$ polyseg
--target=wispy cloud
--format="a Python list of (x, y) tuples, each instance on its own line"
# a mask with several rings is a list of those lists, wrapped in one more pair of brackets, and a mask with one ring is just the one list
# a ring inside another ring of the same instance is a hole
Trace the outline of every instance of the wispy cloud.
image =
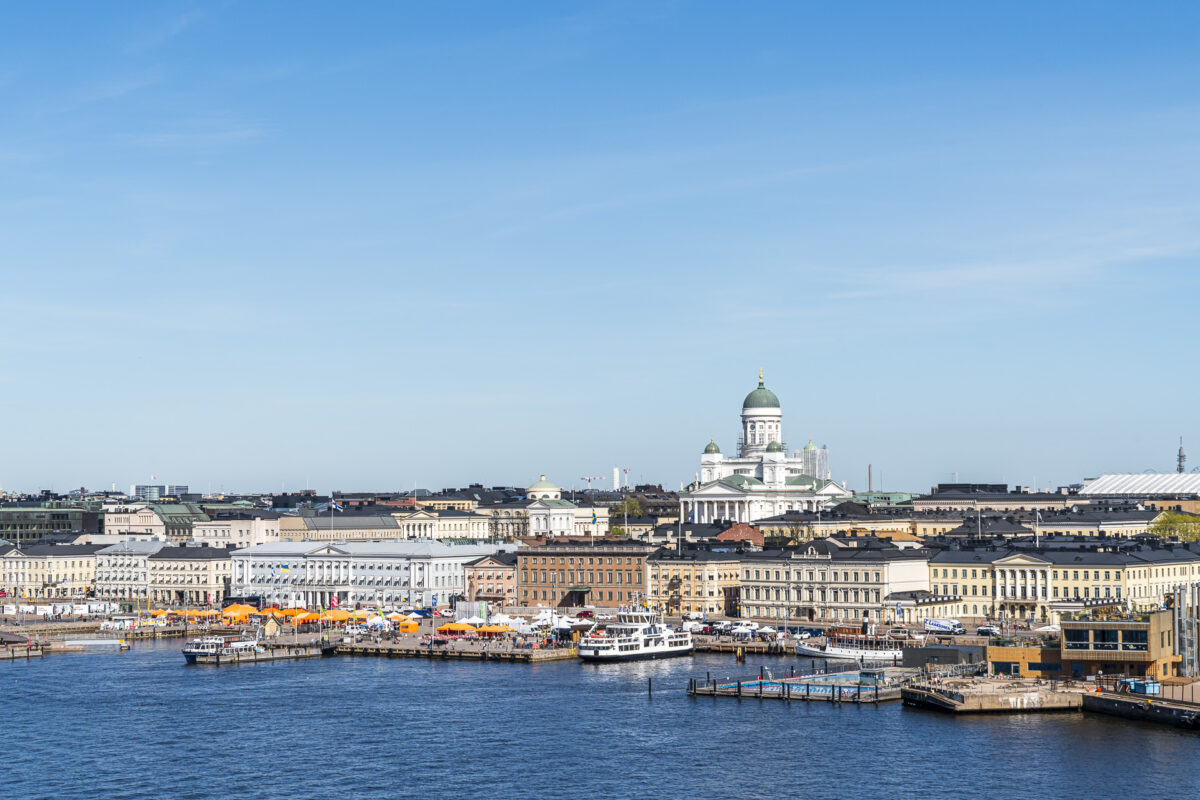
[(141, 53), (161, 46), (178, 36), (203, 19), (207, 16), (209, 10), (195, 8), (148, 26), (140, 31), (134, 34), (125, 47), (126, 52), (132, 54)]
[(223, 148), (242, 144), (263, 137), (266, 133), (266, 128), (253, 124), (211, 125), (201, 124), (195, 126), (132, 134), (126, 137), (127, 141), (135, 146), (151, 148), (176, 148), (202, 150)]

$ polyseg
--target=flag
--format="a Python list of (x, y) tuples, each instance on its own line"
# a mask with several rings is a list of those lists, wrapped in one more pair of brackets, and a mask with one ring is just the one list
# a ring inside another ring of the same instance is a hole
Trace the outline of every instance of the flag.
[(591, 522), (594, 526), (597, 522), (597, 514), (595, 508), (593, 508)]
[(280, 570), (282, 574), (287, 575), (291, 573), (290, 567), (286, 565), (281, 565)]
[(1035, 511), (1036, 515), (1036, 520), (1039, 524), (1043, 521), (1042, 516), (1039, 511)]
[(334, 509), (338, 511), (342, 511), (343, 507), (335, 500), (331, 499), (329, 504), (331, 509)]

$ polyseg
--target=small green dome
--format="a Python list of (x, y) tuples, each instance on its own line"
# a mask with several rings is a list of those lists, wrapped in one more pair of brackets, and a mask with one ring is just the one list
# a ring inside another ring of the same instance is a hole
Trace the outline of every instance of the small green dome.
[(806, 451), (810, 451), (818, 449), (813, 442), (811, 438), (808, 442), (803, 449)]
[(766, 452), (771, 453), (776, 453), (785, 451), (783, 447), (778, 441), (773, 440), (766, 446)]
[(758, 386), (758, 387), (747, 395), (743, 404), (743, 409), (762, 408), (780, 408), (780, 404), (776, 395), (771, 391), (765, 388), (761, 371)]
[(545, 475), (541, 475), (539, 480), (529, 486), (527, 491), (542, 490), (557, 490), (560, 488), (547, 480)]
[(710, 442), (706, 446), (703, 451), (704, 454), (721, 454), (720, 448), (716, 445), (714, 440), (710, 439)]

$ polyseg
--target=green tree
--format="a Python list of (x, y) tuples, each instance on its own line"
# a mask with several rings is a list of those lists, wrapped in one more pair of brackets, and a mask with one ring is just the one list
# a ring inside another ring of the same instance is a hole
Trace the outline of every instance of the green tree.
[(1171, 538), (1186, 541), (1200, 541), (1200, 516), (1174, 511), (1167, 511), (1159, 516), (1148, 529), (1149, 533), (1164, 538)]
[(640, 502), (634, 497), (627, 497), (610, 508), (610, 519), (627, 515), (631, 517), (640, 517), (643, 513), (643, 508)]

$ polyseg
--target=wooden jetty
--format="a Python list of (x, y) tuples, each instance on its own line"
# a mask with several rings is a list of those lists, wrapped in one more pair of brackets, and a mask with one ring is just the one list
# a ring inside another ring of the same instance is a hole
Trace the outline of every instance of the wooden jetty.
[(28, 646), (24, 644), (18, 645), (4, 645), (0, 650), (0, 661), (5, 660), (24, 660), (43, 656), (43, 650), (41, 646), (37, 644), (33, 644)]
[(1079, 710), (1082, 706), (1082, 692), (1078, 690), (1063, 690), (1052, 684), (1007, 679), (980, 678), (937, 682), (922, 682), (909, 684), (901, 689), (901, 698), (906, 706), (923, 708), (958, 714), (1055, 712)]

